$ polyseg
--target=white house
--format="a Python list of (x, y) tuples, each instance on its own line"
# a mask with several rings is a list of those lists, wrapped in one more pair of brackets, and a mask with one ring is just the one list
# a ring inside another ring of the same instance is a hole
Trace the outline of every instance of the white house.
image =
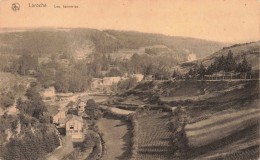
[(82, 117), (73, 115), (69, 115), (66, 122), (66, 136), (71, 136), (72, 140), (82, 139), (83, 137), (83, 121)]
[(197, 59), (196, 57), (196, 54), (192, 53), (188, 55), (188, 59), (189, 63), (191, 61), (193, 61)]
[(117, 83), (124, 78), (120, 77), (104, 77), (103, 80), (103, 85), (108, 86), (112, 85), (113, 83)]
[(136, 77), (137, 81), (138, 82), (142, 81), (144, 77), (144, 75), (142, 74), (134, 74), (133, 77)]

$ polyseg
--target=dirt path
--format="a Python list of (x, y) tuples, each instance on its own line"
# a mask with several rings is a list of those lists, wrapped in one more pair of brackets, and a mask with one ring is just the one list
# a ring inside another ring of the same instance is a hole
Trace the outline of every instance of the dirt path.
[(103, 136), (105, 143), (105, 150), (106, 148), (104, 155), (102, 159), (105, 160), (116, 160), (121, 159), (123, 154), (125, 151), (125, 145), (126, 147), (124, 140), (126, 138), (127, 132), (127, 125), (120, 120), (119, 120), (103, 118), (97, 122), (97, 124), (102, 133), (104, 133), (104, 136)]
[(73, 151), (73, 145), (71, 139), (68, 137), (64, 137), (63, 141), (62, 139), (62, 143), (63, 143), (61, 148), (56, 149), (56, 150), (46, 157), (47, 160), (59, 160), (63, 158), (63, 156), (64, 156), (68, 154)]

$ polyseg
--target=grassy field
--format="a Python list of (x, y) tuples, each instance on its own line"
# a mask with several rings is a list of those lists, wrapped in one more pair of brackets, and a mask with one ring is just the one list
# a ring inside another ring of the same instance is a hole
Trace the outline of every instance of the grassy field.
[(147, 160), (166, 159), (170, 159), (170, 138), (171, 134), (168, 128), (167, 123), (169, 119), (169, 117), (168, 113), (164, 112), (154, 112), (150, 111), (152, 112), (148, 114), (137, 118), (138, 124), (138, 134), (137, 132), (138, 140), (138, 153), (137, 158), (138, 160), (142, 160), (146, 159)]
[(124, 154), (127, 150), (127, 141), (129, 141), (128, 129), (126, 124), (123, 121), (119, 120), (104, 118), (101, 119), (97, 121), (97, 125), (102, 133), (104, 134), (103, 139), (104, 137), (105, 145), (105, 151), (104, 155), (102, 159), (107, 160), (117, 160), (121, 159), (123, 160), (127, 158), (124, 155)]

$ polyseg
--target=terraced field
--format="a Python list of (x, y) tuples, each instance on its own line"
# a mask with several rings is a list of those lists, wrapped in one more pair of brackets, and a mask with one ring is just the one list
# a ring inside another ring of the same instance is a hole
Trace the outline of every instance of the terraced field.
[(169, 114), (165, 112), (161, 112), (157, 113), (156, 112), (152, 112), (150, 113), (137, 118), (138, 128), (138, 152), (137, 159), (140, 160), (149, 160), (166, 159), (170, 159), (170, 145), (169, 141), (171, 134), (169, 129), (168, 128)]
[(221, 139), (233, 133), (243, 129), (252, 124), (254, 124), (259, 121), (260, 109), (250, 109), (241, 111), (234, 112), (230, 112), (217, 114), (213, 116), (208, 119), (200, 121), (196, 123), (186, 125), (185, 129), (186, 131), (187, 136), (189, 140), (189, 145), (192, 146), (200, 146), (208, 144), (220, 139)]
[(257, 108), (253, 109), (249, 109), (238, 111), (221, 112), (216, 114), (205, 120), (200, 121), (195, 123), (186, 125), (185, 129), (188, 140), (189, 146), (189, 156), (198, 159), (257, 159), (259, 156), (259, 118), (260, 110)]

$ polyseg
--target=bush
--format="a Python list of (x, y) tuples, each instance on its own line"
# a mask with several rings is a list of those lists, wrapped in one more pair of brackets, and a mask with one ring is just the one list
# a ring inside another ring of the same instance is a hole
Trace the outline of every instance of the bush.
[(84, 141), (79, 143), (75, 143), (74, 148), (80, 148), (80, 151), (83, 152), (84, 152), (88, 149), (89, 149), (99, 142), (99, 140), (97, 136), (93, 133), (88, 133), (90, 134), (86, 134), (85, 137)]
[(86, 114), (91, 118), (89, 119), (94, 119), (96, 120), (102, 117), (103, 114), (100, 108), (95, 102), (93, 99), (89, 99), (87, 102), (87, 104), (85, 108), (85, 109)]
[(130, 123), (130, 130), (131, 142), (130, 140), (131, 144), (130, 142), (131, 150), (131, 157), (132, 158), (129, 158), (133, 160), (137, 158), (138, 148), (138, 140), (137, 136), (138, 132), (138, 125), (135, 115), (130, 115), (129, 117), (128, 115), (128, 119)]
[(186, 124), (185, 115), (184, 111), (179, 107), (177, 107), (172, 113), (172, 118), (169, 125), (170, 129), (172, 132), (171, 141), (172, 147), (172, 151), (174, 155), (174, 157), (178, 159), (183, 156), (185, 156), (185, 154), (188, 148), (188, 140), (186, 136), (185, 127)]
[(135, 85), (136, 87), (137, 81), (136, 77), (130, 77), (130, 78), (123, 80), (119, 81), (117, 85), (117, 90), (120, 91), (124, 91), (134, 87)]
[(1, 96), (0, 100), (1, 106), (5, 107), (6, 108), (12, 106), (14, 104), (15, 98), (12, 92), (8, 92), (6, 93), (2, 93)]

